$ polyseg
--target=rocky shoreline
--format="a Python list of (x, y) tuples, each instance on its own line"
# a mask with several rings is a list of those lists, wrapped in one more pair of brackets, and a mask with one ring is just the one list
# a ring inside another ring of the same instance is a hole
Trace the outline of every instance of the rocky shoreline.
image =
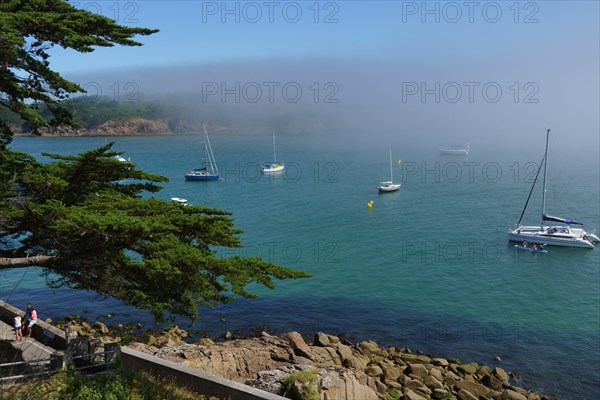
[[(465, 364), (456, 359), (448, 359), (413, 353), (410, 349), (395, 347), (380, 347), (375, 341), (364, 341), (354, 344), (335, 336), (319, 332), (309, 342), (296, 331), (274, 336), (264, 332), (257, 337), (227, 340), (218, 343), (206, 337), (194, 343), (186, 343), (188, 333), (176, 326), (161, 333), (138, 333), (127, 346), (156, 356), (254, 387), (291, 398), (330, 400), (404, 399), (413, 400), (432, 399), (489, 400), (557, 400), (512, 384), (510, 373), (499, 367), (491, 367), (471, 362)], [(121, 341), (118, 332), (98, 322), (91, 326), (84, 322), (77, 325), (71, 325), (69, 329), (98, 342)]]
[[(94, 128), (87, 129), (85, 128), (59, 127), (39, 128), (40, 135), (46, 137), (94, 136), (136, 136), (159, 135), (168, 135), (173, 134), (167, 122), (163, 120), (151, 120), (138, 117), (123, 121), (108, 121)], [(13, 132), (15, 136), (31, 136), (32, 132), (21, 132), (16, 129)]]

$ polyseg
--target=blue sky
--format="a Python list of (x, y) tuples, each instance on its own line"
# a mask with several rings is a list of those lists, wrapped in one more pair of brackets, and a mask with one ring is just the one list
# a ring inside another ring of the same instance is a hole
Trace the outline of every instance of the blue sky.
[[(126, 83), (135, 82), (138, 92), (200, 92), (207, 81), (231, 85), (235, 82), (301, 82), (305, 96), (311, 93), (311, 82), (318, 82), (322, 91), (326, 82), (335, 82), (338, 103), (311, 105), (310, 111), (318, 111), (340, 121), (337, 131), (366, 124), (383, 133), (393, 134), (400, 127), (426, 137), (454, 125), (453, 141), (493, 144), (493, 138), (480, 134), (484, 132), (496, 138), (513, 134), (521, 140), (526, 132), (538, 132), (529, 139), (533, 145), (546, 126), (563, 133), (558, 144), (576, 147), (584, 143), (597, 160), (600, 143), (599, 99), (600, 87), (600, 14), (598, 1), (320, 1), (163, 1), (159, 0), (129, 1), (73, 1), (76, 6), (117, 19), (121, 24), (160, 29), (159, 33), (138, 39), (145, 44), (141, 47), (115, 47), (84, 54), (58, 49), (52, 51), (51, 65), (69, 79), (97, 84), (107, 95), (116, 81), (123, 91)], [(245, 104), (255, 113), (274, 112), (270, 104)], [(501, 101), (489, 100), (499, 88), (502, 93)], [(456, 87), (463, 91), (458, 101), (454, 101)], [(407, 89), (419, 88), (418, 92), (407, 96)], [(279, 104), (288, 108), (299, 104)], [(471, 102), (469, 90), (475, 91)]]
[(550, 47), (585, 34), (598, 43), (598, 1), (483, 2), (341, 1), (168, 1), (155, 0), (129, 1), (106, 0), (71, 2), (77, 6), (115, 19), (122, 24), (160, 29), (160, 33), (139, 39), (145, 44), (140, 49), (122, 48), (100, 49), (84, 56), (71, 52), (56, 51), (60, 56), (52, 60), (55, 68), (65, 72), (142, 65), (165, 65), (192, 62), (210, 62), (231, 59), (297, 57), (363, 58), (401, 59), (414, 61), (447, 59), (451, 61), (476, 62), (483, 56), (503, 56), (524, 55), (533, 47)]
[(598, 3), (594, 1), (578, 2), (556, 1), (524, 2), (476, 2), (348, 1), (163, 1), (159, 0), (125, 1), (106, 0), (71, 2), (76, 6), (113, 18), (125, 25), (160, 29), (160, 33), (139, 39), (145, 44), (140, 48), (123, 48), (99, 49), (91, 54), (57, 51), (52, 63), (61, 71), (68, 72), (129, 66), (166, 65), (193, 62), (209, 62), (236, 59), (317, 57), (342, 58), (380, 57), (386, 59), (433, 60), (445, 58), (451, 61), (477, 61), (481, 56), (516, 55), (529, 51), (531, 46), (546, 47), (584, 35), (598, 42)]

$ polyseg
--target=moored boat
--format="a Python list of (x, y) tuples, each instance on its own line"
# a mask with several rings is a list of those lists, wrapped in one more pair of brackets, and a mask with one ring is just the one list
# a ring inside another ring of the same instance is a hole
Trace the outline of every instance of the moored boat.
[[(545, 153), (537, 172), (528, 197), (516, 227), (508, 232), (508, 237), (509, 241), (514, 241), (557, 246), (587, 248), (593, 249), (595, 243), (600, 241), (597, 235), (591, 232), (589, 233), (582, 228), (571, 227), (572, 225), (583, 226), (583, 224), (573, 220), (552, 216), (545, 213), (546, 195), (546, 184), (548, 152), (550, 129), (547, 128)], [(521, 226), (521, 222), (537, 181), (542, 165), (544, 166), (542, 197), (542, 223), (538, 226)], [(544, 225), (545, 221), (561, 223), (565, 225)]]

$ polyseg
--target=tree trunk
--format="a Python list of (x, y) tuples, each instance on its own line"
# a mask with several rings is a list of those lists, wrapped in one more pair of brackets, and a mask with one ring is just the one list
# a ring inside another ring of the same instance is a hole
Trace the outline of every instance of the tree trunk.
[(8, 258), (0, 258), (0, 269), (15, 268), (27, 267), (32, 266), (42, 266), (46, 262), (55, 258), (56, 256), (39, 255), (37, 256), (26, 257)]

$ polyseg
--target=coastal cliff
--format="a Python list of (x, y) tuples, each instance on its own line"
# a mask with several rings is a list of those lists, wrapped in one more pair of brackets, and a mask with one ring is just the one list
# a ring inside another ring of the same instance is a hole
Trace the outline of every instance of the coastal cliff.
[[(42, 136), (131, 136), (158, 135), (173, 134), (166, 120), (154, 120), (137, 117), (124, 121), (116, 121), (110, 120), (92, 128), (53, 127), (39, 129)], [(31, 135), (31, 133), (15, 132), (16, 136), (26, 136)]]

